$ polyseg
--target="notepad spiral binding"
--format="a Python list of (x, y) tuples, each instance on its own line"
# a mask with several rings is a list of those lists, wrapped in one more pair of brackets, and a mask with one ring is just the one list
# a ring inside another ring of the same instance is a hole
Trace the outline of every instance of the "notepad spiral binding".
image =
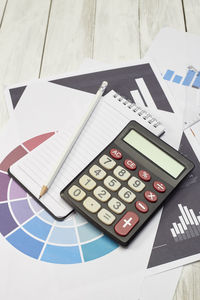
[(116, 97), (116, 100), (122, 103), (130, 109), (135, 113), (136, 113), (150, 124), (156, 128), (160, 125), (161, 125), (161, 122), (160, 122), (149, 113), (147, 111), (133, 103), (129, 100), (124, 97), (123, 97), (117, 93), (115, 93), (114, 96), (115, 99)]

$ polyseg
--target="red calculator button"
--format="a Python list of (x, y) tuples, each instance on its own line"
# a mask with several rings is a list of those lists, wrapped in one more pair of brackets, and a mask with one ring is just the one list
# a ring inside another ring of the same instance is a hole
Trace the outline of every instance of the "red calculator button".
[(140, 170), (138, 174), (141, 179), (145, 181), (150, 181), (151, 177), (149, 173), (148, 172), (144, 170)]
[(158, 199), (156, 194), (155, 193), (148, 190), (144, 193), (145, 198), (150, 202), (156, 202), (157, 200)]
[(113, 158), (118, 160), (122, 158), (122, 153), (118, 150), (113, 148), (113, 149), (110, 150), (110, 154)]
[(120, 220), (115, 226), (114, 228), (117, 234), (121, 236), (126, 236), (139, 221), (139, 218), (137, 214), (131, 211), (128, 211)]
[(145, 213), (148, 212), (149, 208), (148, 208), (147, 204), (146, 204), (142, 201), (138, 200), (140, 201), (137, 201), (135, 205), (138, 211), (143, 212), (141, 213)]
[(161, 193), (165, 192), (166, 191), (166, 187), (165, 186), (162, 182), (156, 181), (154, 181), (153, 186), (155, 190)]
[(128, 159), (127, 158), (124, 162), (125, 167), (131, 170), (135, 170), (136, 169), (136, 165), (132, 160)]

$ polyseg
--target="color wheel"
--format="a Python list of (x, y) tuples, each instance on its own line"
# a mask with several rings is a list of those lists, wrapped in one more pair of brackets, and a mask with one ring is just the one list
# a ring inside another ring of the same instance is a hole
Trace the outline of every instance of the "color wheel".
[(7, 171), (11, 164), (12, 164), (52, 136), (55, 132), (51, 132), (38, 136), (27, 141), (15, 148), (0, 164), (0, 232), (10, 244), (23, 253), (35, 259), (51, 263), (62, 264), (74, 264), (87, 262), (101, 257), (111, 252), (119, 246), (99, 231), (78, 214), (72, 213), (68, 218), (61, 222), (55, 220), (34, 200), (14, 181), (8, 175)]

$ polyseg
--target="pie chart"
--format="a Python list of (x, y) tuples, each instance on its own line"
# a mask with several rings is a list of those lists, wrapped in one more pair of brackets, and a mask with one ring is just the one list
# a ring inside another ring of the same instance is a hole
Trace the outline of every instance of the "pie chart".
[(89, 223), (77, 213), (73, 213), (63, 221), (57, 221), (50, 215), (26, 192), (12, 179), (9, 176), (7, 172), (11, 164), (12, 164), (55, 134), (55, 132), (50, 132), (35, 137), (21, 144), (8, 154), (0, 164), (0, 232), (11, 245), (24, 254), (35, 259), (49, 263), (62, 264), (70, 264), (85, 263), (92, 260), (97, 259), (114, 251), (119, 245), (103, 234)]

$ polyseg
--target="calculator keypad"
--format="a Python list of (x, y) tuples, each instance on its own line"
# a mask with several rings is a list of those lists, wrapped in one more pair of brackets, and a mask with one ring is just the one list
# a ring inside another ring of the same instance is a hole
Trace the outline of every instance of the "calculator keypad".
[(111, 196), (111, 194), (104, 188), (100, 186), (99, 186), (96, 188), (95, 189), (93, 193), (95, 197), (99, 200), (103, 202), (107, 202), (108, 200)]
[(83, 206), (89, 211), (92, 213), (96, 213), (101, 207), (101, 205), (96, 201), (92, 198), (91, 197), (87, 197), (83, 202)]
[(99, 162), (105, 169), (110, 170), (114, 168), (116, 164), (116, 163), (111, 157), (107, 155), (103, 155), (99, 160)]
[(113, 177), (109, 175), (110, 176), (107, 176), (104, 180), (104, 185), (112, 191), (116, 191), (120, 188), (121, 184), (120, 182)]
[(128, 182), (129, 187), (133, 189), (133, 190), (137, 192), (141, 192), (145, 187), (145, 184), (140, 180), (136, 177), (131, 177)]
[(126, 237), (129, 233), (142, 219), (152, 211), (152, 206), (155, 207), (155, 203), (159, 200), (158, 194), (165, 192), (166, 188), (164, 184), (157, 180), (152, 180), (152, 176), (149, 171), (142, 168), (129, 158), (123, 157), (125, 156), (122, 152), (115, 148), (111, 148), (109, 151), (97, 158), (94, 164), (90, 165), (87, 172), (83, 172), (78, 179), (78, 184), (69, 188), (68, 193), (75, 201), (82, 203), (82, 205), (88, 213), (94, 216), (96, 221), (102, 226), (106, 226), (115, 232), (115, 234), (122, 237)]
[(114, 221), (116, 218), (111, 212), (103, 208), (102, 208), (97, 215), (100, 221), (101, 220), (104, 224), (108, 225), (111, 225)]
[(134, 202), (132, 201), (135, 200), (136, 196), (134, 193), (125, 187), (124, 187), (120, 189), (118, 193), (119, 197), (124, 201), (128, 203)]
[(96, 183), (93, 179), (86, 175), (83, 175), (79, 180), (80, 185), (87, 190), (89, 190), (89, 191), (93, 189), (96, 185)]
[(121, 214), (126, 208), (126, 206), (120, 201), (116, 198), (113, 197), (108, 203), (108, 207), (114, 212), (117, 214)]
[(103, 169), (96, 165), (94, 165), (90, 168), (89, 172), (91, 176), (92, 175), (95, 179), (100, 180), (104, 179), (106, 175), (106, 173)]

